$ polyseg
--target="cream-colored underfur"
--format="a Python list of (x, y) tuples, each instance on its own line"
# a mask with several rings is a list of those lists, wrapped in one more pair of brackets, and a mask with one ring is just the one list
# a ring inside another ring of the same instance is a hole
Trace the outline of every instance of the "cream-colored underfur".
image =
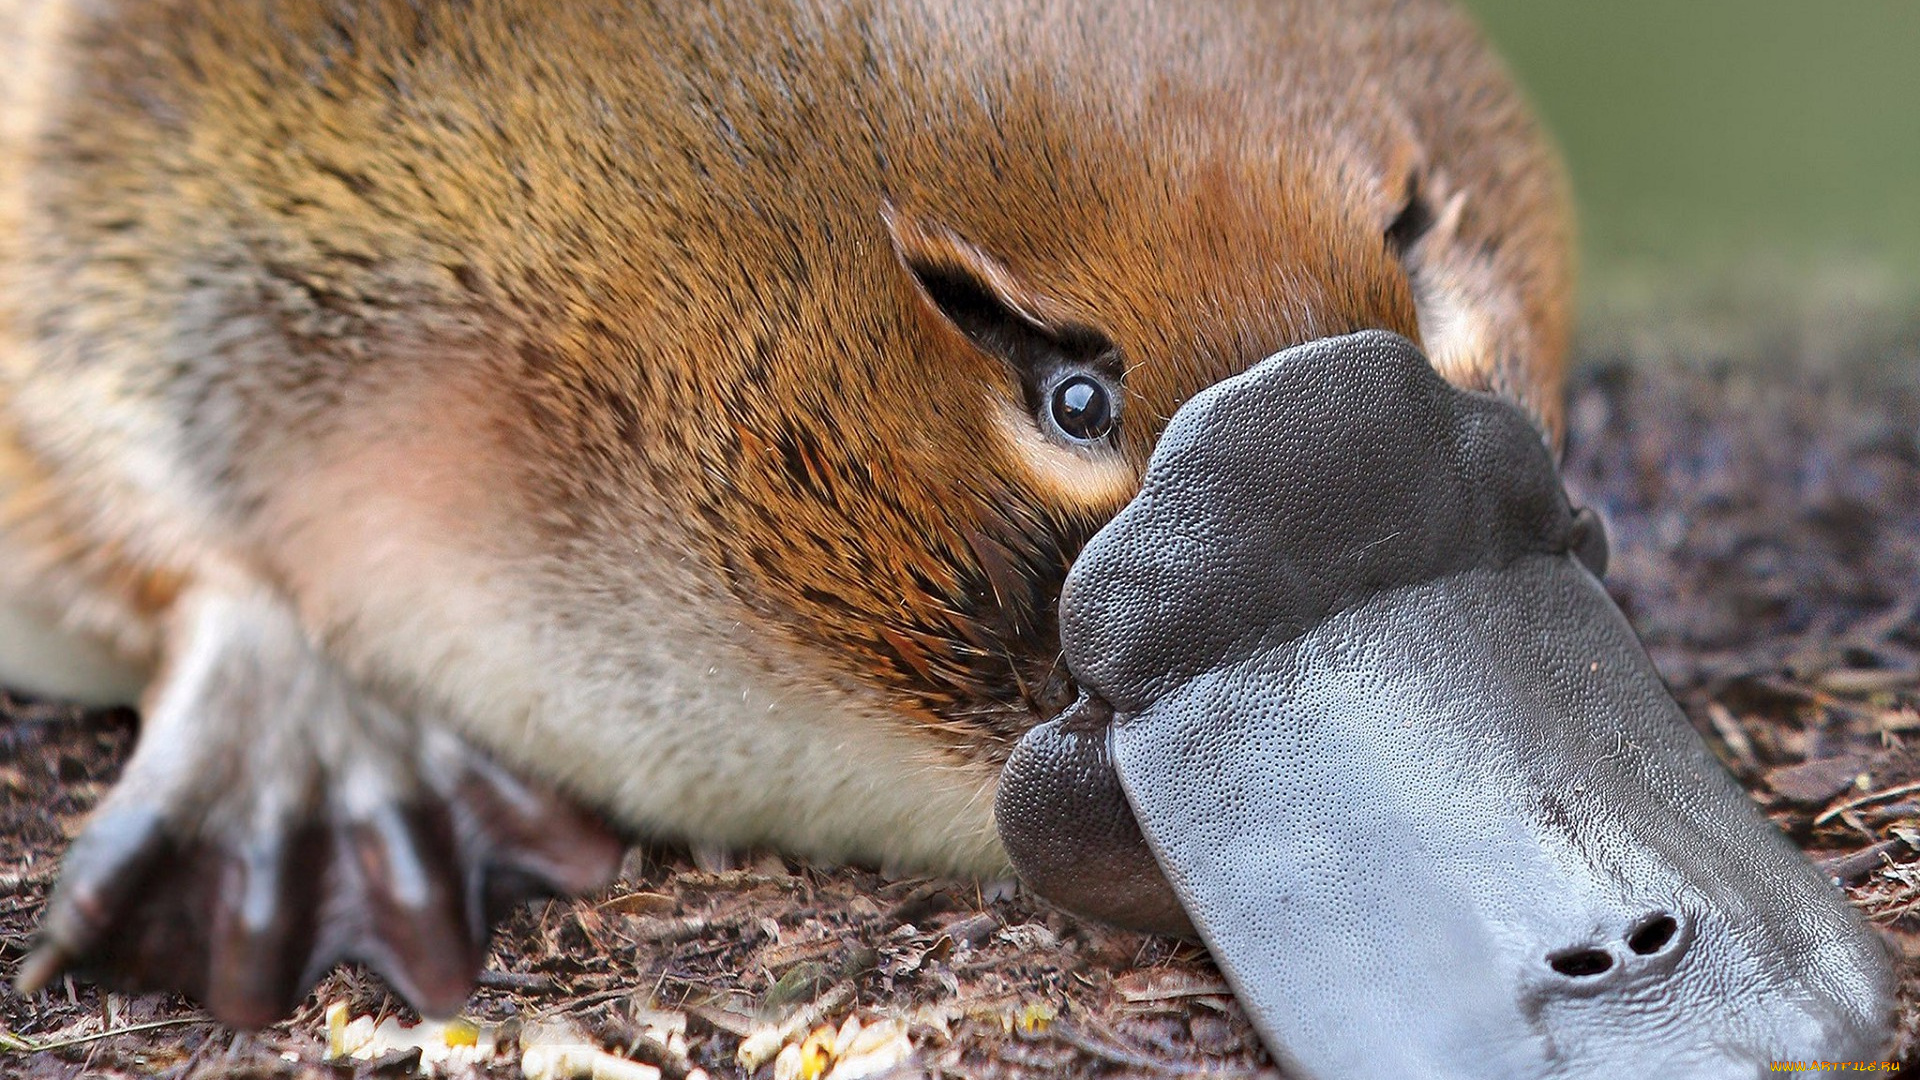
[(0, 381), (0, 686), (34, 695), (92, 705), (133, 704), (147, 680), (145, 670), (121, 657), (103, 641), (92, 638), (82, 626), (90, 619), (112, 623), (112, 605), (96, 605), (89, 611), (78, 610), (85, 605), (61, 602), (73, 599), (69, 590), (47, 587), (51, 561), (45, 551), (23, 534), (21, 515), (32, 509), (23, 504), (23, 490), (30, 482), (31, 466), (12, 438), (7, 422), (5, 383)]
[(146, 673), (116, 657), (107, 647), (61, 628), (56, 619), (21, 598), (0, 597), (0, 685), (39, 696), (92, 705), (130, 705), (136, 702), (147, 678)]
[[(15, 279), (26, 202), (23, 169), (47, 110), (46, 101), (62, 87), (58, 41), (72, 5), (62, 0), (0, 0), (0, 682), (16, 690), (88, 704), (129, 704), (136, 700), (148, 676), (142, 665), (128, 662), (104, 637), (124, 647), (146, 637), (145, 628), (129, 627), (121, 598), (87, 596), (74, 580), (49, 580), (59, 559), (48, 547), (66, 542), (52, 533), (29, 538), (9, 531), (8, 521), (36, 511), (18, 501), (35, 468), (26, 461), (14, 425), (36, 415), (50, 420), (40, 432), (72, 458), (113, 463), (114, 469), (82, 471), (85, 476), (164, 480), (177, 468), (156, 446), (139, 411), (125, 407), (105, 374), (58, 383), (32, 379), (29, 357), (20, 344), (22, 319), (14, 300), (22, 286)], [(157, 499), (127, 498), (130, 487), (97, 493), (115, 505), (141, 504), (145, 516), (158, 523), (180, 519)], [(83, 483), (67, 484), (66, 497), (84, 503)], [(90, 424), (71, 423), (72, 416), (88, 417)]]
[(1047, 493), (1055, 501), (1090, 514), (1110, 514), (1132, 497), (1140, 481), (1130, 464), (1117, 452), (1101, 449), (1077, 451), (1048, 440), (1036, 427), (1032, 416), (1008, 402), (997, 411), (995, 429), (1014, 458), (1023, 464), (1034, 487)]
[(696, 605), (665, 587), (651, 595), (628, 592), (617, 606), (540, 594), (524, 574), (417, 534), (396, 506), (386, 520), (416, 557), (360, 566), (353, 589), (334, 598), (351, 624), (355, 666), (404, 679), (469, 734), (506, 760), (557, 781), (647, 833), (737, 847), (766, 844), (809, 856), (998, 876), (1008, 869), (991, 817), (995, 770), (947, 758), (930, 740), (911, 738), (900, 721), (838, 692), (781, 683), (736, 640), (754, 634), (743, 613), (709, 597)]

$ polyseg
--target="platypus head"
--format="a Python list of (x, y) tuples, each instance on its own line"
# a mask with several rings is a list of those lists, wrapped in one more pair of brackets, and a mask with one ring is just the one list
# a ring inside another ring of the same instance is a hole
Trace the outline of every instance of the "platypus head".
[[(1024, 731), (997, 785), (999, 834), (1025, 880), (1069, 908), (1123, 925), (1200, 933), (1276, 1055), (1309, 1077), (1597, 1077), (1655, 1069), (1711, 1080), (1755, 1076), (1768, 1060), (1872, 1058), (1884, 1036), (1891, 982), (1882, 949), (1827, 881), (1757, 812), (1696, 736), (1600, 583), (1608, 555), (1600, 521), (1569, 506), (1539, 422), (1511, 401), (1449, 385), (1408, 337), (1367, 323), (1413, 332), (1402, 279), (1382, 277), (1371, 302), (1327, 303), (1328, 267), (1292, 294), (1315, 316), (1273, 332), (1307, 339), (1248, 364), (1217, 331), (1260, 323), (1231, 315), (1192, 333), (1195, 361), (1168, 366), (1176, 380), (1221, 363), (1245, 369), (1170, 394), (1121, 329), (1067, 316), (978, 249), (895, 218), (892, 237), (934, 323), (1006, 375), (997, 395), (963, 408), (988, 422), (942, 516), (991, 513), (921, 537), (949, 577), (904, 595), (941, 613), (934, 622), (900, 627), (910, 603), (874, 617), (883, 664), (968, 755), (989, 756), (1010, 730)], [(1150, 461), (1136, 474), (1127, 450), (1150, 440)], [(1150, 357), (1182, 344), (1149, 339)]]
[(1187, 916), (1211, 948), (1274, 1051), (1312, 1077), (1599, 1077), (1658, 1070), (1705, 1078), (1754, 1076), (1768, 1060), (1870, 1058), (1885, 1034), (1886, 959), (1830, 885), (1758, 813), (1693, 733), (1601, 584), (1606, 544), (1592, 512), (1571, 510), (1542, 442), (1512, 406), (1446, 386), (1405, 338), (1370, 331), (1291, 348), (1189, 400), (1163, 434), (1139, 496), (1094, 538), (1071, 569), (1062, 601), (1062, 648), (1082, 695), (1066, 715), (1030, 731), (1007, 768), (999, 793), (1000, 829), (1024, 875), (1064, 903), (1115, 921), (1167, 927)]

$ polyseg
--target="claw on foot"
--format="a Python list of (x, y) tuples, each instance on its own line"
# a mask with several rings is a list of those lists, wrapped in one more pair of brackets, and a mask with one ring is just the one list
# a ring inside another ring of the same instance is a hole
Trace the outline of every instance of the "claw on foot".
[(350, 685), (308, 641), (288, 612), (264, 595), (193, 596), (183, 607), (178, 650), (148, 698), (143, 734), (121, 781), (69, 852), (42, 923), (42, 942), (17, 971), (16, 987), (31, 994), (69, 967), (136, 987), (184, 990), (229, 1025), (252, 1028), (285, 1016), (313, 983), (343, 959), (366, 962), (425, 1015), (451, 1015), (462, 1006), (483, 964), (490, 925), (509, 904), (533, 895), (577, 893), (612, 880), (624, 847), (605, 825), (552, 791), (527, 782), (443, 728), (409, 719)]

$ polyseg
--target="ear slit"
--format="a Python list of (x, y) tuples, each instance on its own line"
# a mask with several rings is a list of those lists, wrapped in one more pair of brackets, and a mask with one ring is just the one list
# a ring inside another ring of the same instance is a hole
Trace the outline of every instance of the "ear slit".
[(888, 208), (884, 215), (898, 257), (932, 307), (980, 349), (1010, 365), (1031, 391), (1050, 373), (1069, 363), (1094, 367), (1116, 380), (1120, 377), (1117, 351), (1105, 334), (1081, 324), (1060, 325), (1034, 313), (1045, 302), (1027, 295), (1010, 273), (993, 258), (944, 230), (929, 229)]
[(996, 293), (989, 284), (962, 266), (918, 260), (908, 257), (906, 264), (934, 306), (970, 339), (990, 353), (1005, 356), (1029, 343), (1052, 343), (1052, 336), (1046, 328), (1016, 309)]
[(1022, 410), (1038, 435), (1054, 445), (1084, 452), (1091, 448), (1112, 446), (1111, 438), (1121, 421), (1125, 371), (1121, 355), (1106, 335), (1067, 314), (1046, 296), (1029, 289), (1018, 277), (991, 255), (944, 228), (916, 221), (887, 205), (882, 213), (901, 267), (910, 277), (927, 314), (938, 318), (987, 356), (999, 361), (1018, 389)]
[(1385, 230), (1384, 239), (1390, 250), (1398, 257), (1404, 257), (1436, 224), (1437, 218), (1422, 189), (1420, 173), (1414, 172), (1407, 176), (1405, 204)]

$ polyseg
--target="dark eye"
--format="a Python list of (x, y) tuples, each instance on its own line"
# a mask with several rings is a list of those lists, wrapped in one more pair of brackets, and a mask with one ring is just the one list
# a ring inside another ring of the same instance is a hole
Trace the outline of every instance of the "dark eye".
[(1055, 384), (1049, 396), (1048, 407), (1054, 425), (1068, 438), (1082, 442), (1095, 442), (1105, 437), (1113, 428), (1115, 410), (1111, 393), (1101, 381), (1088, 374), (1074, 374)]

